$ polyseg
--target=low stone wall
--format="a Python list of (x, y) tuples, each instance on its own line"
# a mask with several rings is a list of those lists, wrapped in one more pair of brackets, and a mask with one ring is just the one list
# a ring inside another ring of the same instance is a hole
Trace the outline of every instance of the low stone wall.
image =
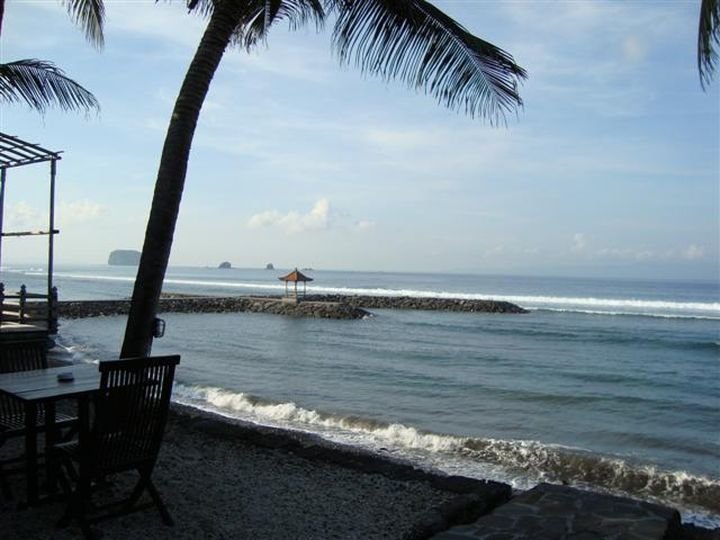
[[(199, 313), (248, 312), (268, 313), (288, 316), (339, 319), (359, 319), (372, 315), (365, 308), (386, 309), (404, 309), (463, 312), (512, 313), (527, 313), (524, 309), (511, 303), (486, 300), (469, 300), (403, 297), (321, 295), (309, 295), (298, 304), (276, 296), (252, 297), (243, 296), (229, 297), (211, 297), (184, 295), (167, 295), (160, 300), (159, 312)], [(59, 301), (58, 310), (60, 318), (77, 318), (110, 315), (123, 315), (128, 313), (130, 304), (129, 300), (100, 300), (96, 301)]]

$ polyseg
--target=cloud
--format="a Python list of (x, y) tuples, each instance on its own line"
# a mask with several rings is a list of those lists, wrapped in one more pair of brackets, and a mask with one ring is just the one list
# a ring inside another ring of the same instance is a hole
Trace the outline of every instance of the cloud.
[(105, 208), (103, 205), (85, 199), (72, 202), (63, 202), (59, 205), (58, 212), (58, 216), (62, 223), (66, 225), (90, 221), (101, 215)]
[(646, 46), (635, 36), (628, 36), (623, 43), (623, 53), (625, 60), (631, 63), (638, 63), (645, 59), (647, 52)]
[(298, 233), (313, 230), (320, 230), (329, 228), (331, 220), (331, 215), (330, 202), (325, 198), (318, 200), (309, 212), (304, 214), (294, 211), (283, 214), (275, 210), (269, 210), (251, 216), (248, 222), (248, 226), (253, 229), (268, 227), (277, 227), (282, 229), (289, 233)]
[(46, 223), (47, 218), (41, 214), (38, 210), (34, 208), (24, 201), (21, 201), (9, 207), (6, 213), (6, 224), (9, 229), (24, 229), (37, 228)]
[(641, 262), (646, 261), (663, 261), (667, 262), (676, 261), (697, 261), (705, 258), (705, 249), (700, 245), (692, 244), (683, 250), (671, 249), (664, 251), (645, 249), (619, 248), (604, 248), (593, 252), (594, 256), (602, 258), (625, 260), (632, 260)]
[(573, 249), (577, 251), (583, 250), (587, 244), (585, 236), (583, 233), (575, 233), (573, 236)]
[(703, 259), (705, 257), (705, 253), (704, 248), (695, 244), (691, 244), (690, 246), (683, 251), (681, 255), (684, 259), (692, 261)]
[(370, 221), (366, 220), (358, 220), (360, 221), (356, 221), (353, 228), (357, 231), (364, 231), (372, 229), (375, 227), (375, 222)]

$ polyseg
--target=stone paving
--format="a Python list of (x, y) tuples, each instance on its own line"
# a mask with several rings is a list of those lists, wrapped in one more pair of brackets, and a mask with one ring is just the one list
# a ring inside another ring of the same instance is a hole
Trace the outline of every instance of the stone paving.
[(681, 538), (681, 521), (679, 513), (674, 509), (641, 501), (586, 491), (559, 485), (542, 484), (516, 497), (473, 523), (455, 527), (433, 536), (433, 540), (514, 540), (518, 539), (607, 540), (652, 540)]

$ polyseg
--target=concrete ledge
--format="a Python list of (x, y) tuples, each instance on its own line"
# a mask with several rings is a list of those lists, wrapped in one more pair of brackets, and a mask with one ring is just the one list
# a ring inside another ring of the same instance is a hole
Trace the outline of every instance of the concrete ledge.
[(484, 539), (489, 540), (512, 540), (533, 538), (586, 540), (603, 539), (654, 540), (682, 538), (681, 515), (674, 509), (633, 499), (619, 497), (562, 486), (546, 484), (541, 484), (516, 497), (470, 525), (455, 527), (433, 537), (438, 540)]

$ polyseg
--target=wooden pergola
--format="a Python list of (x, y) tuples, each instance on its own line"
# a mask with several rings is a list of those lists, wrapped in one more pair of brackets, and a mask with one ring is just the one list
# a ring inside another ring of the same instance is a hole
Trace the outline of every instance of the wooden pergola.
[[(305, 275), (296, 268), (293, 271), (286, 275), (278, 278), (280, 280), (285, 282), (285, 293), (287, 297), (298, 299), (298, 281), (303, 283), (302, 297), (306, 295), (306, 283), (314, 280), (313, 279)], [(290, 290), (288, 286), (290, 282), (294, 283), (294, 289)]]
[[(53, 283), (54, 236), (60, 232), (55, 228), (55, 185), (57, 170), (57, 162), (61, 159), (60, 152), (48, 150), (40, 146), (0, 132), (0, 266), (2, 262), (3, 239), (9, 237), (48, 236), (47, 281), (47, 293), (37, 294), (27, 292), (23, 284), (18, 294), (5, 294), (4, 284), (0, 282), (0, 329), (5, 329), (8, 325), (28, 328), (55, 334), (57, 327), (57, 319), (55, 307), (57, 300), (57, 293)], [(37, 164), (49, 161), (49, 209), (47, 230), (31, 231), (5, 231), (3, 227), (3, 218), (5, 205), (6, 183), (9, 169), (24, 166)], [(32, 300), (42, 301), (36, 310)]]

